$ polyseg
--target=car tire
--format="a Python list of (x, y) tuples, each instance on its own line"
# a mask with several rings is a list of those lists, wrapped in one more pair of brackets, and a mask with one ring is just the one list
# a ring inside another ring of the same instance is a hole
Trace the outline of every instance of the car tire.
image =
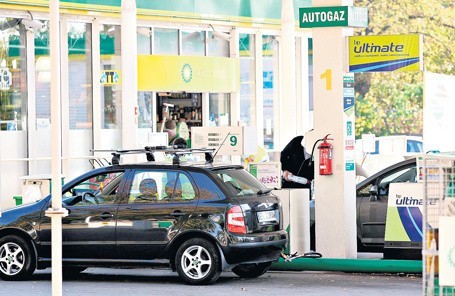
[(262, 275), (268, 271), (272, 264), (272, 262), (265, 262), (267, 263), (249, 264), (241, 264), (233, 268), (232, 271), (234, 273), (241, 278), (256, 278)]
[(218, 278), (221, 272), (221, 267), (220, 256), (215, 246), (210, 242), (201, 238), (193, 238), (183, 243), (176, 252), (175, 262), (177, 271), (179, 275), (187, 284), (198, 285), (202, 285), (214, 283)]
[(21, 237), (13, 235), (9, 235), (0, 239), (0, 278), (4, 280), (25, 280), (30, 278), (36, 268), (36, 262), (34, 253), (31, 244)]

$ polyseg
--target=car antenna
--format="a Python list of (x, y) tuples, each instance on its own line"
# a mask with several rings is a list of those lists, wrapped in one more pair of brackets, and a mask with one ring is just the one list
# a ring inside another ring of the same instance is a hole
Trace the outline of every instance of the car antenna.
[(223, 141), (216, 151), (213, 155), (211, 159), (212, 160), (207, 160), (207, 162), (211, 163), (215, 160), (214, 159), (222, 146), (223, 146), (226, 140), (230, 134), (230, 132), (228, 132), (228, 133)]

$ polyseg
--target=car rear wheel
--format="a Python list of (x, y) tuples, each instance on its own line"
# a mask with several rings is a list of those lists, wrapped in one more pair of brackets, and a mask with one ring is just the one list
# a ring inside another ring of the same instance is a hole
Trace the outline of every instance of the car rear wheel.
[(27, 241), (20, 237), (11, 235), (0, 238), (0, 277), (4, 280), (21, 280), (28, 279), (33, 273), (35, 271), (36, 265), (31, 245)]
[(218, 278), (221, 272), (220, 256), (215, 246), (207, 240), (199, 238), (195, 238), (187, 241), (180, 246), (176, 254), (176, 268), (179, 275), (186, 283), (198, 285), (214, 283)]
[(272, 264), (272, 262), (265, 262), (267, 263), (249, 264), (242, 264), (235, 267), (232, 270), (236, 275), (242, 278), (255, 278), (260, 276), (267, 272), (270, 267)]

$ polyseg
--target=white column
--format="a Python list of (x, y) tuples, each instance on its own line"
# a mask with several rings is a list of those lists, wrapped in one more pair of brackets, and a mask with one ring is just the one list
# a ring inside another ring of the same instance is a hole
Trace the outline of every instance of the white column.
[(137, 146), (137, 126), (136, 122), (137, 102), (137, 93), (138, 89), (137, 84), (137, 28), (136, 5), (136, 0), (122, 0), (121, 13), (121, 63), (122, 71), (121, 75), (122, 87), (122, 148), (133, 148)]
[(35, 76), (36, 68), (35, 63), (34, 32), (30, 30), (26, 30), (26, 34), (27, 68), (27, 89), (28, 93), (27, 110), (27, 118), (28, 140), (28, 157), (31, 159), (28, 163), (28, 174), (33, 175), (37, 173), (37, 166), (36, 162), (37, 152), (36, 154), (38, 144), (36, 140), (36, 101)]
[(103, 138), (101, 135), (103, 126), (101, 114), (105, 111), (101, 107), (101, 86), (100, 82), (101, 72), (101, 63), (99, 30), (100, 24), (98, 19), (95, 19), (92, 24), (92, 64), (92, 68), (93, 78), (92, 76), (93, 85), (92, 89), (93, 93), (93, 149), (101, 149), (105, 148), (101, 142)]
[(61, 113), (62, 135), (66, 135), (62, 139), (62, 170), (63, 174), (67, 177), (71, 175), (70, 172), (71, 169), (70, 164), (70, 141), (69, 137), (70, 133), (70, 125), (69, 120), (70, 116), (69, 109), (69, 62), (68, 36), (67, 32), (68, 28), (68, 21), (66, 17), (62, 17), (60, 20), (60, 49), (61, 59), (60, 78), (61, 84), (60, 88), (61, 92)]
[(281, 97), (279, 109), (280, 113), (279, 145), (275, 146), (281, 150), (291, 139), (297, 135), (296, 114), (296, 87), (295, 78), (296, 80), (295, 69), (295, 29), (294, 8), (292, 0), (282, 0), (281, 23), (280, 51), (281, 59), (281, 67), (282, 71), (279, 73), (281, 82)]
[[(236, 126), (240, 120), (240, 91), (230, 93), (230, 126)], [(230, 34), (230, 57), (239, 59), (239, 34), (237, 28), (232, 28)]]
[(257, 142), (259, 146), (264, 146), (264, 127), (263, 88), (263, 66), (262, 43), (262, 32), (258, 31), (255, 35), (255, 95), (256, 99), (255, 102), (256, 118), (257, 138)]
[[(316, 206), (315, 210), (316, 226), (316, 250), (325, 257), (340, 258), (356, 258), (357, 254), (356, 241), (356, 207), (355, 184), (355, 170), (347, 170), (345, 152), (347, 145), (346, 141), (344, 112), (343, 107), (343, 77), (347, 55), (346, 40), (348, 35), (352, 35), (352, 29), (337, 27), (329, 28), (313, 28), (314, 91), (314, 131), (308, 134), (306, 138), (306, 146), (311, 147), (316, 139), (320, 139), (327, 134), (331, 134), (333, 149), (333, 174), (321, 176), (318, 169), (319, 161), (318, 162), (319, 152), (315, 150), (315, 192)], [(313, 6), (337, 6), (352, 5), (352, 1), (342, 0), (313, 0)]]
[(46, 211), (46, 216), (51, 217), (51, 223), (52, 227), (51, 231), (52, 259), (52, 296), (63, 295), (62, 288), (62, 217), (67, 216), (67, 210), (62, 207), (61, 164), (61, 117), (60, 113), (61, 109), (60, 86), (60, 46), (59, 41), (60, 37), (59, 18), (59, 0), (52, 0), (49, 2), (50, 8), (50, 46), (51, 68), (51, 119), (52, 159), (51, 163), (52, 169), (52, 207)]
[[(305, 34), (301, 39), (297, 47), (297, 57), (298, 55), (296, 66), (297, 66), (296, 73), (296, 86), (297, 92), (296, 96), (297, 116), (297, 135), (304, 135), (307, 131), (313, 127), (313, 122), (312, 124), (309, 108), (309, 78), (308, 41), (309, 35)], [(311, 149), (310, 146), (307, 150)]]
[(202, 93), (201, 103), (202, 107), (202, 122), (204, 126), (208, 126), (210, 121), (209, 102), (209, 93), (207, 92), (203, 92), (205, 93)]

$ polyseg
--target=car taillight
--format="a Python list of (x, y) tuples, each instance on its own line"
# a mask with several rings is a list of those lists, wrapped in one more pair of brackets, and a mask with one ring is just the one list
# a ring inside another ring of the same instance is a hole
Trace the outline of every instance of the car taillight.
[(227, 213), (227, 228), (229, 232), (234, 233), (241, 234), (245, 234), (247, 233), (246, 228), (245, 221), (242, 210), (239, 206), (235, 206), (231, 208), (230, 208)]

